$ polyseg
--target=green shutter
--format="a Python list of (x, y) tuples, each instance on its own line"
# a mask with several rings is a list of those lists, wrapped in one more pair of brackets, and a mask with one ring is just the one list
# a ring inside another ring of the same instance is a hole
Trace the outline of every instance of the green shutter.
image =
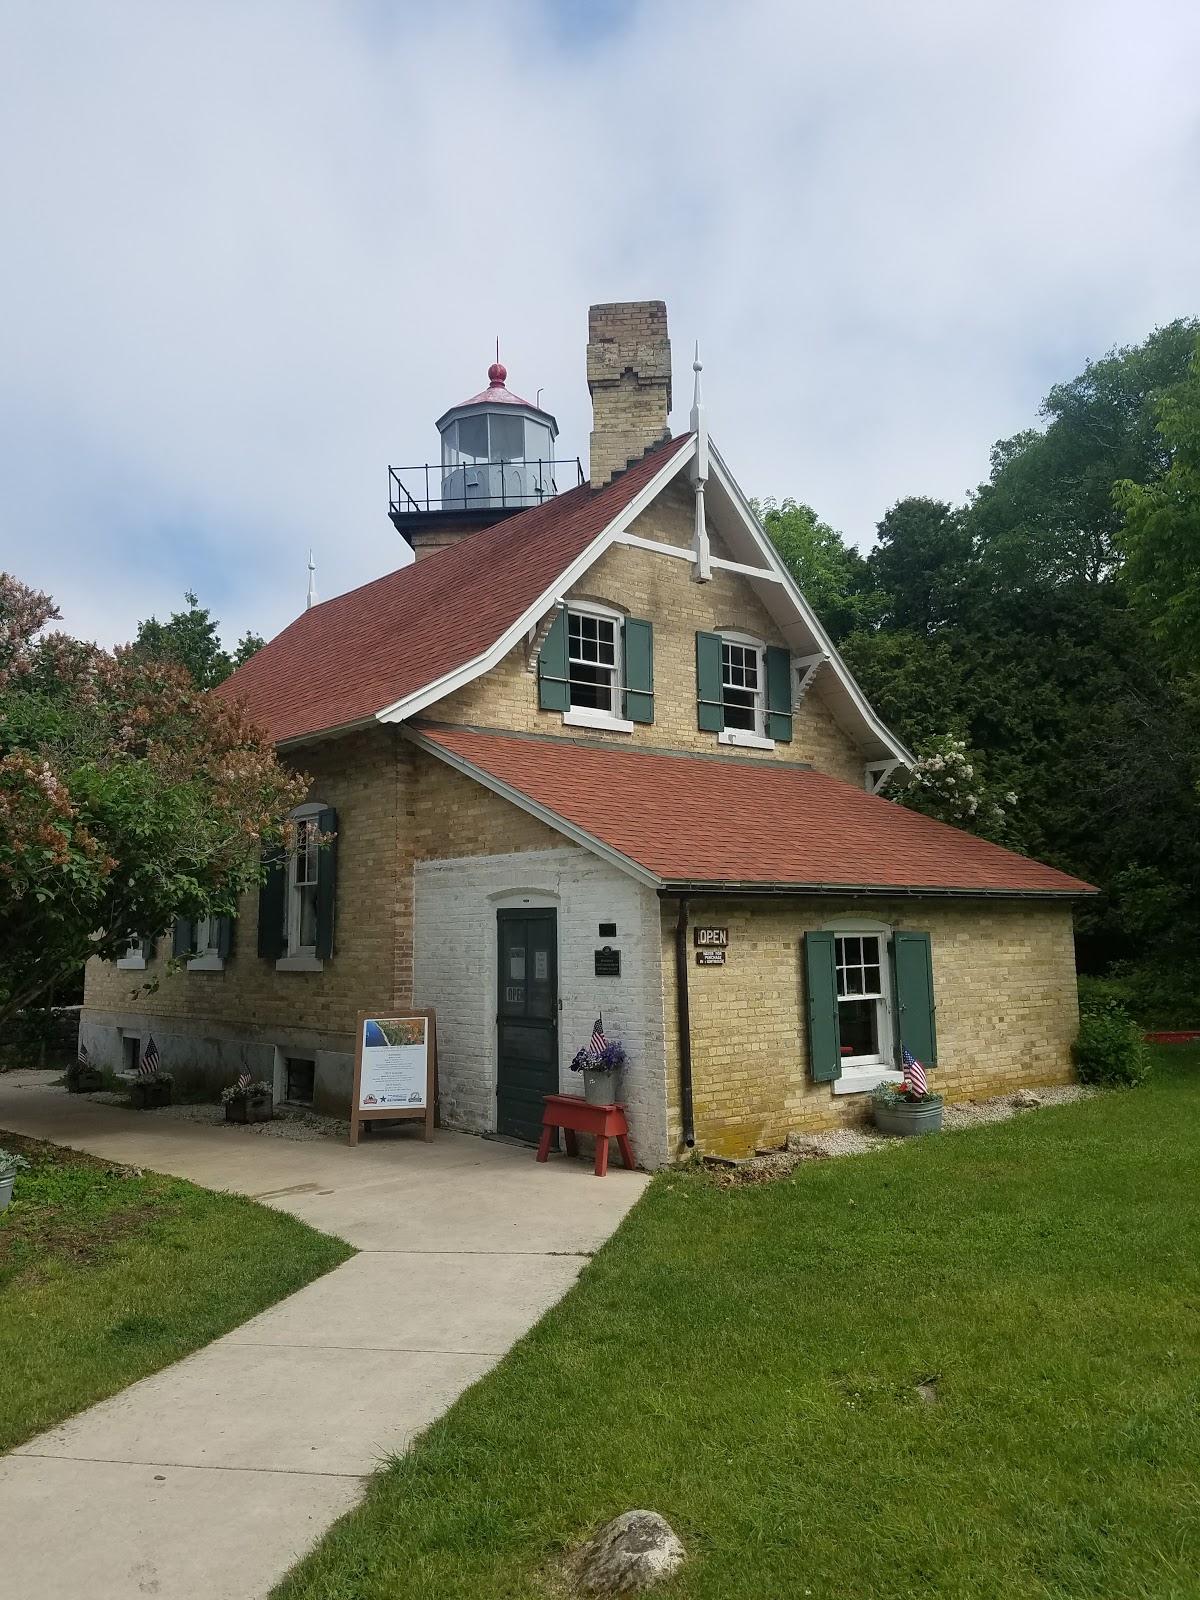
[(720, 635), (698, 630), (696, 635), (697, 688), (698, 702), (698, 726), (701, 731), (720, 733), (724, 726), (722, 695), (722, 648)]
[(806, 932), (804, 939), (810, 1069), (812, 1080), (823, 1082), (835, 1080), (840, 1076), (841, 1064), (836, 969), (835, 934), (826, 931)]
[(177, 918), (174, 923), (172, 935), (172, 954), (175, 958), (192, 955), (194, 951), (194, 924), (189, 919)]
[(258, 955), (266, 959), (277, 960), (285, 954), (286, 946), (284, 923), (284, 913), (286, 886), (286, 855), (280, 850), (264, 860), (264, 875), (259, 894), (258, 929)]
[(542, 644), (538, 657), (538, 677), (539, 707), (544, 710), (564, 712), (570, 709), (570, 691), (568, 665), (568, 649), (566, 612), (560, 608)]
[(232, 955), (234, 938), (234, 919), (230, 916), (222, 916), (217, 919), (216, 934), (216, 946), (219, 957), (223, 960), (227, 959)]
[(767, 647), (765, 652), (766, 684), (766, 735), (779, 742), (790, 742), (792, 738), (792, 675), (790, 650), (778, 647)]
[(651, 622), (628, 617), (623, 624), (625, 688), (624, 704), (626, 718), (636, 723), (651, 724), (654, 719), (653, 681), (653, 631)]
[(892, 971), (895, 1008), (897, 1046), (904, 1046), (926, 1067), (937, 1066), (937, 1052), (934, 996), (930, 937), (929, 933), (904, 931), (895, 933), (891, 942)]
[(319, 846), (316, 906), (317, 927), (316, 936), (316, 956), (321, 959), (329, 959), (333, 956), (336, 885), (337, 845), (337, 812), (331, 808), (319, 812), (317, 823), (320, 834), (333, 836)]

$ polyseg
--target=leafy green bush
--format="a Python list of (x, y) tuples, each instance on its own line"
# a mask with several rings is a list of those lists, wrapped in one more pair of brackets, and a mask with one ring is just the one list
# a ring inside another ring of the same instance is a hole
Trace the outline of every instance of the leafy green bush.
[(1101, 1009), (1106, 1003), (1112, 1002), (1130, 1011), (1134, 1010), (1133, 992), (1131, 984), (1124, 977), (1113, 974), (1102, 976), (1081, 975), (1077, 978), (1080, 1013)]
[(1079, 1033), (1072, 1049), (1081, 1082), (1109, 1086), (1134, 1086), (1142, 1082), (1150, 1072), (1150, 1059), (1141, 1028), (1120, 1003), (1112, 999), (1088, 998), (1082, 1010)]

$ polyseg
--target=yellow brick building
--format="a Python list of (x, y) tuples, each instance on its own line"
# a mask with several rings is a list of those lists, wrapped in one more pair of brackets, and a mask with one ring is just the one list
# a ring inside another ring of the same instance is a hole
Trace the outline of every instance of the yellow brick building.
[(571, 489), (553, 458), (554, 418), (510, 392), (498, 363), (485, 390), (440, 418), (443, 449), (432, 496), (393, 471), (392, 520), (414, 549), (415, 563), (307, 611), (218, 691), (239, 697), (311, 784), (294, 848), (231, 919), (182, 925), (88, 971), (82, 1037), (96, 1061), (117, 1067), (136, 1058), (151, 1031), (176, 1079), (216, 1091), (244, 1071), (270, 1082), (278, 1099), (347, 1110), (358, 1013), (433, 1006), (438, 1017), (441, 1117), (449, 1125), (531, 1139), (545, 1093), (578, 1087), (569, 1064), (599, 1017), (629, 1055), (622, 1088), (639, 1159), (656, 1166), (689, 1149), (738, 1156), (802, 1130), (865, 1117), (871, 1088), (894, 1077), (903, 1047), (925, 1061), (932, 1087), (953, 1098), (1066, 1079), (1076, 1018), (1071, 906), (1088, 885), (897, 807), (874, 791), (912, 758), (869, 706), (763, 533), (708, 433), (698, 384), (688, 432), (670, 438), (671, 362), (662, 303), (592, 307), (586, 368), (593, 401), (592, 480)]

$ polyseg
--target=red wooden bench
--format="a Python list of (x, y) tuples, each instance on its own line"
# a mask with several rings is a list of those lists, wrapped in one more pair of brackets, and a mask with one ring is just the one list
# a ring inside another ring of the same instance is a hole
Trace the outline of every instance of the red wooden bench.
[(539, 1163), (547, 1161), (556, 1130), (563, 1128), (568, 1155), (578, 1155), (577, 1133), (583, 1132), (595, 1137), (595, 1176), (602, 1177), (607, 1174), (610, 1138), (616, 1138), (624, 1166), (632, 1170), (635, 1165), (624, 1107), (620, 1104), (593, 1105), (579, 1096), (553, 1094), (545, 1096), (542, 1132), (536, 1158)]

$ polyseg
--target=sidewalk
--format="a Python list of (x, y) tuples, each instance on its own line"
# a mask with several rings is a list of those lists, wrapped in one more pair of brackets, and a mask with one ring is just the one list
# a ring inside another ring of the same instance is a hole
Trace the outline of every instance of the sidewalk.
[(565, 1291), (643, 1191), (645, 1175), (615, 1170), (599, 1182), (584, 1162), (534, 1163), (533, 1150), (442, 1132), (429, 1145), (406, 1131), (350, 1149), (332, 1140), (298, 1143), (125, 1111), (48, 1088), (45, 1073), (0, 1076), (0, 1127), (257, 1198), (357, 1245), (360, 1255), (209, 1346), (0, 1458), (0, 1506), (6, 1585), (44, 1600), (128, 1600), (142, 1594), (165, 1600), (247, 1600), (267, 1594), (279, 1577), (360, 1496), (364, 1474), (409, 1442), (498, 1360)]

